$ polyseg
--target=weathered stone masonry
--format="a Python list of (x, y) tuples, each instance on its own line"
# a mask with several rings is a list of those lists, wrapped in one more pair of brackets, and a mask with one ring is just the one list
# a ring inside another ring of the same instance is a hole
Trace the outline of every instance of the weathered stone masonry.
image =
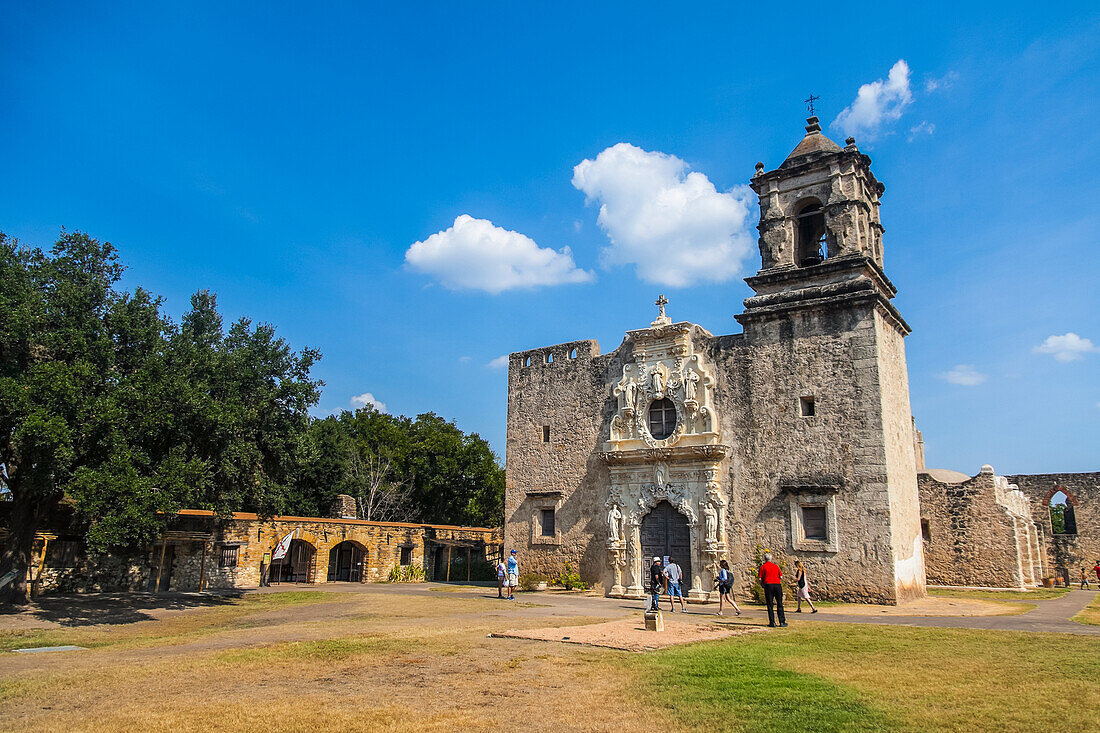
[(843, 149), (825, 138), (813, 117), (802, 142), (779, 168), (767, 174), (760, 163), (751, 184), (760, 197), (762, 270), (747, 281), (756, 292), (738, 318), (745, 332), (717, 338), (695, 323), (673, 323), (659, 298), (660, 315), (649, 327), (630, 331), (617, 350), (602, 356), (595, 341), (579, 341), (510, 355), (505, 530), (508, 546), (520, 548), (524, 568), (554, 575), (568, 561), (613, 595), (641, 596), (648, 554), (673, 554), (686, 571), (685, 589), (697, 601), (711, 597), (717, 560), (730, 559), (743, 589), (752, 583), (751, 560), (758, 546), (801, 557), (823, 597), (892, 602), (922, 595), (925, 583), (912, 427), (903, 340), (910, 330), (890, 302), (896, 292), (884, 273), (878, 198), (884, 190), (851, 140)]

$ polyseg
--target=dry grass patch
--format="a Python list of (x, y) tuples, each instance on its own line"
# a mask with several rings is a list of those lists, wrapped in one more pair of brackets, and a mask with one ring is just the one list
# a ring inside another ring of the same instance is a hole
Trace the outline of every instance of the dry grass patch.
[(1053, 589), (1038, 588), (1026, 591), (1002, 591), (930, 588), (927, 592), (929, 596), (953, 598), (997, 600), (1010, 600), (1027, 601), (1057, 599), (1066, 594), (1070, 590), (1065, 588)]

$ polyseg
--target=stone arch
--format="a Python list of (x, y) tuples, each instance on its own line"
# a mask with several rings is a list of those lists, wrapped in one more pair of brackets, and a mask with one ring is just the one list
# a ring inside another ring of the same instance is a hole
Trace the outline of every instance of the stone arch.
[(328, 552), (326, 576), (326, 582), (365, 582), (366, 578), (369, 559), (369, 550), (365, 544), (355, 539), (344, 538), (332, 545)]
[(277, 561), (273, 559), (269, 575), (270, 582), (311, 583), (317, 583), (318, 539), (310, 533), (299, 530), (291, 542), (285, 557)]
[(829, 224), (825, 206), (819, 198), (811, 196), (800, 199), (791, 207), (794, 238), (795, 260), (794, 264), (799, 267), (810, 266), (822, 262), (828, 255)]
[[(1077, 501), (1071, 492), (1060, 486), (1055, 486), (1048, 494), (1045, 508), (1050, 520), (1052, 535), (1077, 535), (1077, 530), (1075, 511)], [(1065, 497), (1065, 502), (1055, 503), (1055, 499), (1059, 494)], [(1062, 506), (1058, 511), (1055, 506)]]

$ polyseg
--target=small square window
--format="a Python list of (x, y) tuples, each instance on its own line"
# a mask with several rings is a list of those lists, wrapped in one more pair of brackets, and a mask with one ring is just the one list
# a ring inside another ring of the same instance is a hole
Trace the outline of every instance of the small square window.
[(813, 396), (803, 396), (799, 398), (800, 410), (801, 417), (811, 417), (815, 415), (815, 401)]
[(544, 537), (551, 537), (555, 536), (555, 510), (551, 508), (540, 510), (540, 517), (541, 535)]
[(406, 566), (411, 564), (412, 554), (412, 548), (407, 546), (403, 546), (399, 548), (400, 550), (400, 565)]
[(545, 424), (542, 428), (542, 440), (547, 443), (550, 442), (551, 433), (550, 432), (550, 426)]
[(802, 509), (802, 515), (804, 534), (806, 540), (828, 541), (826, 525), (826, 508), (823, 506), (804, 506)]
[(239, 547), (235, 545), (233, 546), (223, 546), (221, 549), (221, 553), (219, 561), (219, 568), (229, 568), (236, 567), (238, 562), (238, 553)]

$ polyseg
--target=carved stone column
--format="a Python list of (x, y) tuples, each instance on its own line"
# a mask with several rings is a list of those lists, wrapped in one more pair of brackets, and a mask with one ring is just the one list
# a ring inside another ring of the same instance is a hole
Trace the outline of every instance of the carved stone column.
[(613, 543), (609, 542), (608, 553), (609, 551), (609, 560), (613, 573), (613, 585), (610, 590), (610, 595), (614, 597), (619, 597), (623, 596), (625, 590), (622, 584), (623, 577), (622, 571), (625, 565), (625, 551), (621, 542)]
[(642, 580), (643, 569), (641, 556), (640, 533), (640, 519), (633, 515), (630, 517), (629, 530), (628, 559), (627, 565), (630, 578), (630, 584), (626, 591), (625, 597), (632, 598), (644, 598), (645, 596)]

